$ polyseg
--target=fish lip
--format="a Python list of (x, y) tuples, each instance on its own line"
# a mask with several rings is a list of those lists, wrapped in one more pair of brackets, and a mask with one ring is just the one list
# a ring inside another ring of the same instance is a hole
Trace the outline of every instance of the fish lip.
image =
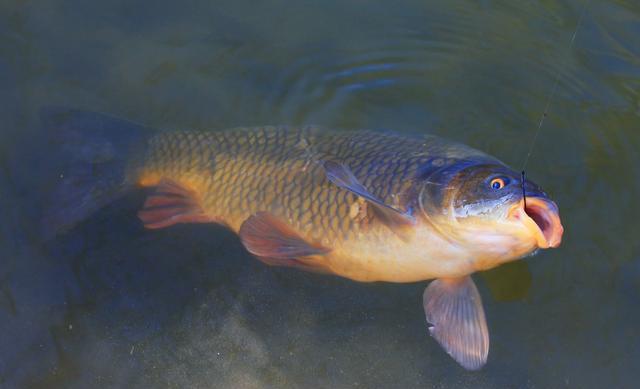
[(550, 200), (538, 197), (526, 197), (526, 203), (524, 199), (517, 204), (513, 206), (509, 213), (509, 218), (519, 220), (524, 224), (527, 229), (533, 233), (538, 247), (543, 249), (550, 248), (557, 248), (561, 243), (564, 230), (560, 220), (558, 209), (555, 203)]

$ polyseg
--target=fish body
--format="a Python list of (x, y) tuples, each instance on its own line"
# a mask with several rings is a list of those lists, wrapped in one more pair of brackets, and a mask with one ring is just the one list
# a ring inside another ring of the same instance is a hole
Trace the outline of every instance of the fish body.
[(97, 209), (138, 186), (151, 190), (138, 216), (148, 229), (164, 228), (179, 223), (219, 223), (237, 233), (247, 250), (266, 264), (332, 274), (358, 281), (411, 282), (434, 279), (425, 290), (422, 301), (431, 334), (457, 362), (469, 370), (479, 369), (486, 362), (489, 346), (488, 332), (480, 295), (469, 275), (524, 256), (540, 248), (558, 247), (563, 233), (557, 207), (537, 185), (525, 179), (498, 160), (476, 149), (431, 135), (411, 136), (371, 131), (332, 131), (316, 127), (273, 126), (215, 131), (153, 131), (142, 126), (98, 114), (79, 111), (48, 112), (45, 122), (64, 133), (61, 150), (67, 150), (68, 171), (62, 172), (44, 221), (54, 233), (73, 226)]
[(259, 212), (267, 212), (285, 222), (305, 240), (329, 249), (328, 253), (304, 260), (321, 270), (359, 281), (411, 282), (446, 276), (451, 277), (469, 274), (477, 270), (466, 254), (427, 224), (414, 226), (401, 234), (396, 233), (386, 225), (378, 222), (361, 197), (329, 182), (322, 163), (327, 160), (338, 161), (348, 166), (361, 183), (377, 198), (402, 210), (415, 212), (418, 205), (410, 195), (419, 190), (417, 176), (469, 158), (479, 161), (497, 161), (484, 153), (434, 136), (406, 137), (369, 131), (337, 132), (316, 128), (262, 127), (258, 128), (240, 128), (217, 132), (201, 132), (185, 131), (159, 133), (149, 140), (140, 154), (142, 158), (133, 160), (128, 168), (128, 179), (140, 186), (156, 186), (164, 180), (169, 180), (193, 192), (203, 211), (209, 218), (237, 232), (250, 216)]

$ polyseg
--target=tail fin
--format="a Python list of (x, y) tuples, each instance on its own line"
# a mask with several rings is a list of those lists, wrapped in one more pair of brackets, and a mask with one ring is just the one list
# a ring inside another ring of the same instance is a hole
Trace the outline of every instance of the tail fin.
[(41, 120), (48, 137), (46, 153), (50, 154), (47, 158), (53, 165), (47, 167), (48, 174), (53, 175), (53, 187), (43, 211), (43, 231), (45, 239), (49, 239), (79, 223), (94, 212), (125, 194), (133, 185), (126, 180), (127, 161), (138, 149), (138, 153), (152, 132), (149, 128), (99, 113), (61, 108), (46, 108), (41, 111)]

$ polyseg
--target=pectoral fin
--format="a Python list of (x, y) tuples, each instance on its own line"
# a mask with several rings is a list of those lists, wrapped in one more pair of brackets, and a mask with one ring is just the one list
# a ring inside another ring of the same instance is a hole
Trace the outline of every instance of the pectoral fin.
[(239, 232), (240, 238), (243, 244), (249, 252), (258, 257), (265, 260), (268, 264), (286, 265), (297, 258), (323, 254), (329, 251), (328, 249), (319, 245), (306, 242), (302, 237), (288, 225), (271, 214), (267, 212), (258, 212), (247, 219), (242, 225)]
[(455, 360), (467, 370), (478, 370), (486, 363), (489, 347), (489, 336), (484, 312), (480, 295), (471, 277), (467, 276), (462, 278), (450, 279), (439, 279), (432, 281), (423, 294), (423, 305), (430, 333)]
[(392, 227), (411, 225), (415, 224), (415, 218), (409, 214), (386, 204), (367, 190), (358, 180), (349, 168), (342, 164), (331, 160), (323, 161), (323, 166), (325, 170), (327, 178), (334, 184), (363, 198), (373, 205), (377, 215), (381, 218), (383, 222)]

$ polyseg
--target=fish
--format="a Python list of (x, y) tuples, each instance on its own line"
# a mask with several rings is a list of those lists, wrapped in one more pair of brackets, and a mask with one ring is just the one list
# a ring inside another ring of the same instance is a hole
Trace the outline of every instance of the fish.
[(489, 333), (481, 297), (471, 275), (527, 256), (540, 249), (557, 248), (564, 232), (557, 205), (539, 186), (490, 155), (470, 147), (432, 135), (410, 135), (371, 130), (337, 131), (315, 126), (269, 126), (211, 131), (180, 130), (160, 131), (103, 114), (71, 109), (48, 109), (41, 114), (44, 125), (58, 140), (50, 147), (65, 155), (66, 163), (56, 171), (56, 182), (43, 217), (44, 233), (51, 238), (64, 233), (101, 208), (133, 190), (144, 188), (148, 194), (137, 215), (146, 229), (168, 228), (179, 223), (219, 223), (237, 234), (247, 251), (265, 264), (339, 276), (359, 282), (411, 283), (431, 280), (423, 293), (423, 306), (429, 333), (457, 363), (467, 370), (478, 370), (486, 364), (489, 350)]

